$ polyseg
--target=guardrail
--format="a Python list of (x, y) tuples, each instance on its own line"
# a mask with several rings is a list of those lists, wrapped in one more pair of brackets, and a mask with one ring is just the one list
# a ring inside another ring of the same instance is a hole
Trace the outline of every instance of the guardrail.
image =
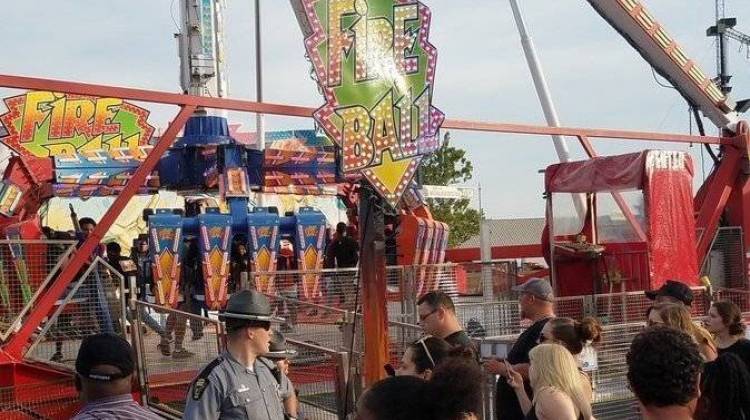
[[(133, 342), (137, 355), (139, 381), (144, 404), (164, 414), (181, 417), (189, 386), (201, 368), (217, 357), (224, 348), (223, 324), (219, 321), (178, 310), (164, 307), (141, 301), (135, 301), (131, 303), (129, 319), (133, 320), (136, 328), (131, 328)], [(145, 317), (157, 317), (156, 324), (164, 327), (164, 334), (170, 337), (170, 355), (159, 344), (165, 344), (166, 340), (162, 341), (162, 335), (155, 331), (146, 329)], [(190, 329), (201, 334), (188, 338), (188, 323), (193, 323)], [(176, 345), (181, 342), (184, 351), (176, 352)]]

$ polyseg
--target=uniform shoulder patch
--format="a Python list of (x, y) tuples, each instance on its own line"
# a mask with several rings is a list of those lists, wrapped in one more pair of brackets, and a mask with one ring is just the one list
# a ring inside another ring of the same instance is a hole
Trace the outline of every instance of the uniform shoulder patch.
[(192, 396), (193, 400), (200, 400), (204, 391), (211, 382), (206, 378), (202, 378), (200, 377), (196, 379), (193, 385), (192, 392)]
[(205, 367), (194, 381), (192, 385), (192, 398), (199, 401), (203, 393), (210, 383), (210, 381), (208, 378), (211, 373), (216, 366), (223, 362), (223, 357), (219, 357), (215, 359)]

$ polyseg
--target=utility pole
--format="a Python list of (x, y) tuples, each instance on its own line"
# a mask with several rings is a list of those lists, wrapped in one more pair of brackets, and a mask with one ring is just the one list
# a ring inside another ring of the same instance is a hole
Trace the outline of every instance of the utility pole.
[[(737, 19), (733, 17), (725, 17), (725, 0), (715, 0), (715, 25), (708, 28), (706, 32), (707, 36), (716, 38), (717, 51), (716, 56), (717, 74), (716, 81), (723, 93), (727, 95), (733, 90), (729, 83), (732, 77), (729, 73), (728, 68), (727, 50), (728, 42), (731, 39), (739, 43), (747, 49), (750, 55), (750, 36), (734, 29), (737, 23)], [(747, 106), (745, 101), (738, 101), (737, 112), (743, 112), (743, 105)]]

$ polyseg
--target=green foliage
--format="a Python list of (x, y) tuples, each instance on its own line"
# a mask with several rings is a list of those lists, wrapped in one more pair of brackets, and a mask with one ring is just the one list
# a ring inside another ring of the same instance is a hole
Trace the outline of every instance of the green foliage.
[[(446, 133), (445, 140), (442, 147), (424, 159), (420, 169), (423, 185), (451, 185), (468, 181), (472, 178), (473, 167), (471, 162), (466, 157), (466, 151), (449, 145), (449, 133)], [(455, 246), (464, 242), (474, 235), (479, 233), (481, 215), (480, 211), (469, 207), (471, 201), (467, 199), (456, 200), (440, 199), (427, 199), (428, 204), (435, 219), (444, 222), (450, 226), (449, 247)]]

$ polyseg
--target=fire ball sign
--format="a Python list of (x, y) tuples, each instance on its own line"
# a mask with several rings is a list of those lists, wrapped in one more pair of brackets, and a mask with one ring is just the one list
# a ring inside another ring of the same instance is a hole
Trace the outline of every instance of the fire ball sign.
[(4, 126), (9, 134), (0, 141), (18, 154), (25, 157), (71, 156), (81, 152), (105, 149), (111, 150), (123, 148), (136, 149), (140, 146), (148, 145), (155, 128), (147, 123), (149, 111), (117, 98), (102, 98), (44, 91), (31, 91), (26, 93), (3, 99), (8, 111), (0, 116), (0, 127)]
[(431, 12), (424, 4), (413, 0), (291, 0), (305, 37), (306, 51), (313, 64), (316, 77), (327, 102), (314, 113), (315, 120), (343, 151), (343, 170), (348, 173), (361, 173), (391, 205), (395, 206), (409, 185), (423, 157), (439, 147), (438, 131), (444, 119), (443, 113), (431, 105), (437, 55), (436, 48), (428, 42)]

